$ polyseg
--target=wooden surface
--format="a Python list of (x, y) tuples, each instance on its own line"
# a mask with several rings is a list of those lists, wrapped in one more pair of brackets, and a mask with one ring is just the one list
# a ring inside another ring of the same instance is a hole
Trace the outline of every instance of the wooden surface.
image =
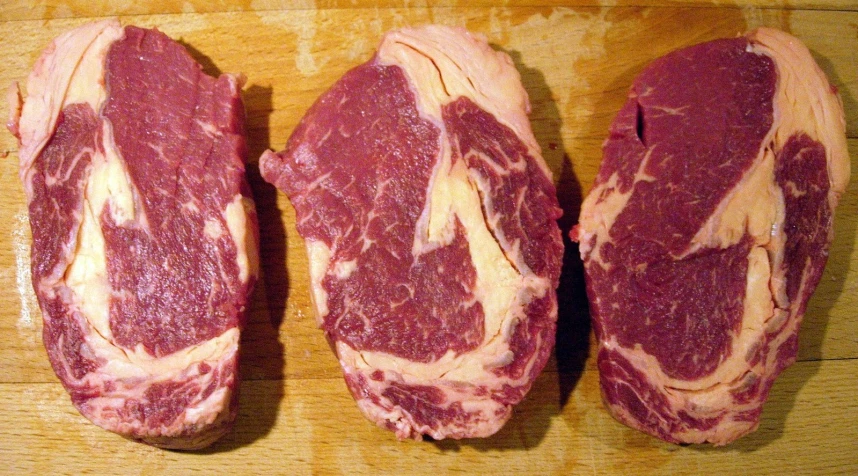
[(725, 448), (669, 445), (618, 424), (601, 407), (580, 264), (568, 252), (560, 292), (561, 310), (556, 354), (506, 427), (488, 440), (398, 443), (392, 435), (363, 419), (348, 393), (336, 362), (311, 314), (304, 246), (294, 227), (294, 212), (285, 196), (260, 180), (256, 160), (264, 148), (281, 148), (306, 108), (346, 70), (368, 59), (384, 31), (405, 25), (432, 22), (460, 25), (485, 34), (495, 47), (511, 53), (531, 97), (533, 130), (556, 177), (566, 231), (576, 220), (582, 195), (588, 192), (601, 158), (600, 144), (635, 75), (653, 59), (674, 49), (765, 25), (780, 27), (802, 38), (841, 93), (846, 109), (851, 157), (858, 158), (858, 6), (851, 0), (751, 1), (740, 6), (729, 2), (636, 0), (576, 1), (566, 8), (561, 1), (511, 1), (507, 7), (463, 7), (464, 2), (382, 2), (380, 7), (363, 0), (270, 2), (134, 1), (26, 2), (14, 0), (0, 4), (0, 86), (25, 78), (40, 52), (54, 36), (96, 17), (119, 14), (123, 22), (158, 28), (184, 43), (209, 72), (244, 72), (249, 80), (245, 89), (251, 157), (249, 172), (260, 215), (263, 275), (255, 293), (251, 318), (243, 337), (241, 408), (235, 431), (204, 452), (186, 453), (163, 451), (128, 441), (95, 427), (77, 413), (50, 368), (41, 343), (41, 318), (29, 281), (29, 229), (24, 198), (17, 176), (16, 144), (11, 135), (0, 131), (0, 183), (0, 290), (0, 474), (101, 473), (134, 474), (339, 473), (440, 474), (445, 472), (560, 474), (858, 473), (858, 305), (855, 291), (858, 284), (858, 201), (854, 176), (837, 214), (831, 259), (805, 318), (798, 361), (775, 384), (758, 431)]

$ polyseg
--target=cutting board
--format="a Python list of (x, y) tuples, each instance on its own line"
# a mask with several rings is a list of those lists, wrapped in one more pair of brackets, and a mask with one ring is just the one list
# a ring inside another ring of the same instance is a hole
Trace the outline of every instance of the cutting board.
[(260, 216), (262, 271), (244, 336), (240, 412), (234, 431), (205, 451), (187, 453), (166, 451), (131, 442), (96, 427), (78, 414), (50, 368), (41, 341), (41, 317), (29, 280), (29, 227), (24, 196), (17, 175), (17, 145), (10, 133), (0, 132), (0, 223), (0, 467), (9, 474), (103, 473), (134, 474), (391, 473), (557, 474), (778, 473), (858, 472), (858, 304), (854, 295), (858, 280), (858, 201), (854, 176), (835, 218), (836, 235), (827, 269), (805, 315), (798, 359), (774, 385), (758, 431), (724, 448), (670, 445), (614, 422), (601, 404), (581, 268), (573, 247), (567, 253), (561, 287), (558, 341), (554, 357), (506, 426), (490, 439), (455, 441), (399, 441), (361, 416), (346, 388), (335, 359), (314, 320), (310, 302), (306, 253), (295, 229), (295, 213), (285, 196), (260, 179), (257, 162), (263, 149), (281, 149), (306, 108), (345, 71), (369, 59), (385, 30), (431, 22), (463, 26), (485, 35), (494, 48), (510, 53), (531, 99), (533, 130), (557, 181), (565, 231), (576, 222), (582, 196), (588, 192), (600, 162), (600, 146), (633, 78), (650, 61), (674, 49), (721, 37), (730, 37), (760, 25), (779, 27), (803, 39), (844, 99), (851, 157), (858, 155), (858, 5), (847, 0), (751, 1), (746, 4), (641, 0), (558, 2), (511, 1), (499, 8), (488, 2), (379, 2), (336, 0), (315, 2), (134, 2), (82, 1), (6, 2), (0, 5), (0, 86), (25, 78), (41, 50), (58, 34), (98, 17), (117, 15), (124, 23), (158, 28), (182, 42), (209, 73), (242, 72), (249, 78), (244, 90), (250, 151), (249, 175)]

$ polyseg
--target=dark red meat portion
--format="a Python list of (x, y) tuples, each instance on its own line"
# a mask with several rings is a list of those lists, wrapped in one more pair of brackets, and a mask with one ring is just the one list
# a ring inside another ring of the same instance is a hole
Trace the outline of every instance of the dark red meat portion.
[(74, 104), (61, 111), (54, 135), (34, 162), (32, 183), (33, 197), (29, 204), (29, 212), (33, 239), (32, 250), (32, 279), (36, 290), (41, 280), (50, 277), (62, 269), (71, 261), (74, 248), (65, 244), (75, 243), (83, 211), (83, 201), (82, 190), (86, 183), (93, 154), (101, 149), (101, 123), (90, 106), (83, 104)]
[[(247, 287), (240, 283), (236, 261), (236, 245), (229, 233), (223, 211), (236, 195), (236, 183), (244, 183), (243, 107), (224, 76), (219, 79), (206, 76), (182, 46), (156, 30), (146, 30), (128, 26), (124, 38), (111, 45), (107, 59), (106, 85), (110, 93), (102, 114), (111, 122), (116, 145), (126, 162), (131, 179), (139, 194), (134, 198), (145, 213), (148, 226), (115, 224), (106, 206), (101, 215), (110, 281), (113, 291), (110, 326), (117, 344), (130, 349), (141, 343), (154, 356), (163, 356), (218, 336), (231, 327), (238, 327)], [(217, 222), (224, 232), (217, 240), (200, 239), (207, 220)]]
[[(776, 181), (783, 191), (786, 213), (784, 228), (787, 238), (784, 260), (787, 271), (787, 297), (791, 303), (800, 302), (799, 314), (803, 314), (811, 293), (818, 283), (827, 260), (827, 246), (831, 238), (833, 213), (828, 203), (829, 183), (824, 145), (811, 139), (806, 134), (791, 136), (777, 158), (775, 173)], [(810, 270), (806, 277), (804, 295), (798, 295), (805, 270)]]
[(453, 243), (415, 257), (412, 253), (416, 223), (425, 206), (430, 176), (439, 154), (439, 129), (419, 115), (413, 93), (400, 67), (367, 63), (348, 72), (310, 109), (290, 139), (284, 155), (293, 159), (283, 162), (286, 171), (275, 184), (289, 195), (299, 217), (298, 230), (307, 239), (322, 241), (332, 249), (332, 261), (345, 262), (355, 260), (356, 270), (344, 281), (330, 274), (321, 282), (328, 295), (328, 312), (323, 327), (333, 340), (345, 342), (356, 350), (381, 351), (419, 362), (433, 362), (450, 350), (460, 353), (474, 349), (483, 340), (483, 309), (471, 293), (476, 277), (463, 228), (457, 224)]
[[(611, 242), (601, 248), (601, 260), (612, 264), (611, 270), (589, 268), (588, 285), (592, 303), (597, 296), (615, 308), (591, 307), (602, 340), (614, 335), (625, 348), (641, 343), (644, 351), (657, 357), (663, 370), (671, 377), (691, 380), (710, 374), (730, 351), (731, 331), (740, 328), (749, 245), (739, 245), (723, 250), (703, 250), (678, 262), (673, 259), (687, 250), (691, 241), (721, 201), (751, 167), (772, 124), (776, 73), (771, 58), (746, 52), (748, 40), (741, 38), (706, 43), (672, 53), (654, 62), (635, 80), (629, 100), (613, 124), (596, 184), (605, 183), (615, 171), (619, 173), (618, 190), (632, 195), (610, 229)], [(639, 169), (653, 179), (632, 184)]]

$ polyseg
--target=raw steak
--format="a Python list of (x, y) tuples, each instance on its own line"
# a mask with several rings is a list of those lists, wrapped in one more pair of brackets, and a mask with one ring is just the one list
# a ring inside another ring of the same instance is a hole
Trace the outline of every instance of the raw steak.
[(206, 76), (184, 48), (158, 31), (121, 26), (114, 20), (82, 26), (57, 38), (42, 54), (27, 82), (27, 98), (21, 109), (19, 94), (13, 94), (11, 129), (20, 139), (20, 175), (28, 200), (32, 236), (32, 280), (43, 314), (43, 339), (51, 364), (79, 411), (99, 426), (133, 439), (168, 448), (191, 449), (204, 447), (228, 431), (237, 411), (238, 355), (239, 335), (256, 275), (257, 220), (244, 175), (245, 144), (239, 79), (226, 74), (217, 79)]
[(677, 51), (653, 62), (635, 80), (626, 103), (612, 125), (595, 185), (583, 204), (577, 236), (585, 266), (591, 311), (599, 343), (598, 358), (603, 400), (611, 413), (621, 422), (670, 442), (726, 444), (756, 429), (765, 400), (776, 377), (796, 359), (799, 323), (824, 267), (832, 234), (833, 212), (850, 176), (843, 112), (839, 97), (799, 40), (773, 29), (760, 29), (738, 38), (713, 41)]
[(263, 177), (288, 194), (297, 212), (298, 230), (305, 239), (309, 257), (311, 287), (318, 322), (335, 348), (349, 388), (364, 416), (404, 438), (486, 437), (501, 428), (544, 366), (553, 347), (557, 308), (556, 295), (563, 246), (556, 220), (561, 215), (550, 173), (528, 124), (528, 98), (508, 55), (491, 50), (484, 39), (460, 29), (430, 26), (387, 33), (374, 59), (348, 72), (310, 108), (280, 154), (266, 152), (259, 161)]

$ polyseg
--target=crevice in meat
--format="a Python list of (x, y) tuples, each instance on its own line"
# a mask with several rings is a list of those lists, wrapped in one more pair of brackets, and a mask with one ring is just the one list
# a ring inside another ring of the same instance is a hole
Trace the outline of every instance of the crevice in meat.
[(484, 221), (490, 234), (497, 246), (502, 252), (504, 257), (510, 266), (514, 269), (517, 274), (521, 275), (522, 273), (518, 267), (514, 258), (510, 256), (510, 252), (498, 236), (497, 221), (492, 217), (487, 208), (487, 201), (489, 199), (475, 181), (469, 180), (470, 184), (477, 192), (479, 196), (480, 207)]
[(636, 127), (635, 129), (638, 140), (640, 141), (642, 145), (647, 146), (645, 138), (645, 128), (644, 109), (638, 100), (636, 111)]
[(413, 51), (419, 55), (427, 59), (432, 65), (436, 71), (438, 76), (439, 81), (446, 95), (450, 97), (450, 93), (448, 89), (442, 72), (435, 59), (426, 53), (411, 45), (406, 43), (400, 42), (396, 43), (400, 45)]

